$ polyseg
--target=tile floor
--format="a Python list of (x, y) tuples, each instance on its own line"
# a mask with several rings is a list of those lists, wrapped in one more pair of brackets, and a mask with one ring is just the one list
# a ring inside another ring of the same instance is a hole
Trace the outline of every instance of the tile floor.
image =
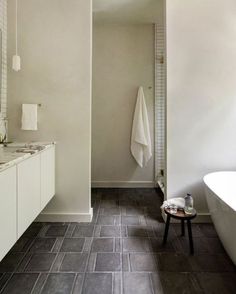
[(226, 254), (211, 224), (193, 225), (195, 256), (188, 256), (188, 237), (180, 237), (180, 226), (172, 224), (170, 230), (167, 245), (162, 248), (162, 240), (164, 228), (160, 213), (161, 196), (155, 189), (93, 189), (92, 194), (94, 213), (92, 224), (76, 223), (33, 223), (0, 264), (0, 293), (9, 294), (98, 294), (137, 294), (208, 293), (217, 293), (221, 294), (236, 293), (236, 269)]

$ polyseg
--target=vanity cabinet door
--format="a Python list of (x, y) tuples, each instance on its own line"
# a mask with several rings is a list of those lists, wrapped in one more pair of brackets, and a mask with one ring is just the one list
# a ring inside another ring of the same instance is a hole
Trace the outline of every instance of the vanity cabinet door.
[(1, 237), (0, 242), (0, 262), (2, 259), (17, 240), (16, 209), (16, 168), (15, 166), (0, 172), (0, 190), (1, 188), (0, 195), (0, 233)]
[(41, 210), (45, 207), (55, 194), (55, 146), (52, 146), (41, 153), (41, 204)]
[(34, 220), (40, 212), (40, 155), (36, 155), (18, 164), (17, 172), (18, 180), (18, 223), (18, 239), (28, 227)]

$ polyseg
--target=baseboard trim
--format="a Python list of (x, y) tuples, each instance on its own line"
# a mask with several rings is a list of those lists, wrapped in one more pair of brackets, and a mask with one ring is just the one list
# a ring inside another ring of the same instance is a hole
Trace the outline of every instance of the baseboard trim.
[(153, 181), (92, 181), (91, 185), (93, 189), (94, 188), (151, 188), (155, 187), (155, 182)]
[(37, 222), (90, 222), (92, 221), (93, 213), (93, 208), (90, 208), (90, 212), (88, 213), (48, 213), (44, 212), (39, 215), (36, 219)]
[[(191, 221), (194, 223), (212, 223), (212, 219), (211, 218), (210, 213), (198, 213), (196, 218)], [(165, 222), (166, 222), (167, 216), (162, 209), (162, 217)], [(180, 222), (179, 221), (172, 218), (171, 217), (171, 222), (176, 223)]]

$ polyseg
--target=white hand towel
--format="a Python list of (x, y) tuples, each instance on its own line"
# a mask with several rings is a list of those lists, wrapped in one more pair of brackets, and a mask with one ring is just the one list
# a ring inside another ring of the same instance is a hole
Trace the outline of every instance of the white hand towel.
[(37, 115), (38, 105), (36, 104), (22, 104), (22, 130), (37, 130)]
[(132, 131), (131, 142), (131, 152), (133, 156), (139, 165), (141, 167), (145, 167), (152, 156), (152, 149), (151, 142), (149, 125), (148, 116), (145, 100), (143, 89), (141, 86), (138, 91), (138, 93), (136, 105), (134, 114)]
[(173, 205), (177, 206), (177, 208), (183, 209), (185, 206), (185, 199), (181, 197), (176, 197), (178, 198), (172, 198), (165, 201), (163, 203), (161, 207), (161, 208), (170, 207), (168, 206)]

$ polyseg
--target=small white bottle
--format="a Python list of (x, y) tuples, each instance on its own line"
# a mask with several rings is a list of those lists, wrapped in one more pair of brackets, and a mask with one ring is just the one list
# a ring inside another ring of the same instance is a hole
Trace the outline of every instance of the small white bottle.
[(185, 214), (192, 214), (193, 210), (193, 199), (190, 193), (189, 193), (185, 196), (184, 200), (185, 198), (185, 205), (184, 210)]

